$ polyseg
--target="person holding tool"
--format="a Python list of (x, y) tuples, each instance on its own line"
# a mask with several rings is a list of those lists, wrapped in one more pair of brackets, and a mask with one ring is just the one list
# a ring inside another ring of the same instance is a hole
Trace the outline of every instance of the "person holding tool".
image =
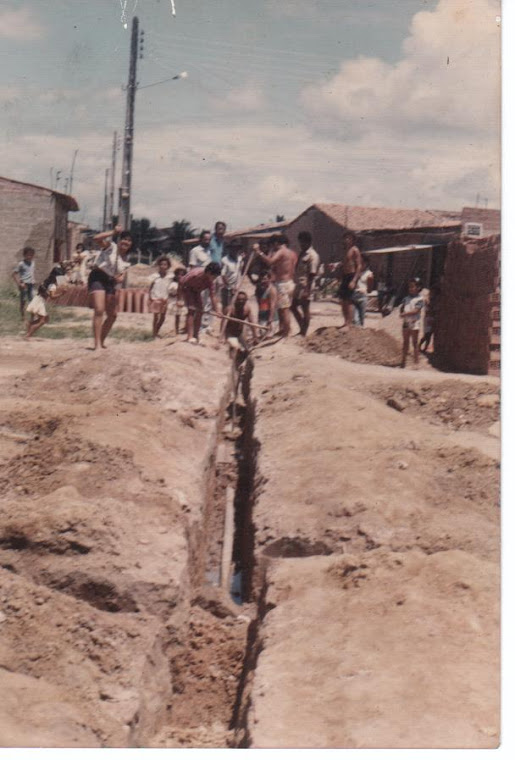
[(187, 329), (187, 342), (192, 343), (198, 343), (199, 333), (202, 319), (203, 307), (202, 294), (207, 290), (216, 315), (219, 319), (223, 316), (220, 305), (215, 293), (215, 280), (220, 276), (221, 266), (215, 262), (209, 262), (205, 268), (199, 267), (193, 268), (182, 277), (179, 284), (178, 299), (183, 299), (188, 310), (186, 325)]
[(279, 314), (279, 336), (287, 338), (290, 332), (291, 326), (290, 308), (291, 308), (295, 289), (294, 276), (297, 263), (297, 254), (292, 250), (288, 248), (289, 240), (285, 234), (275, 234), (270, 237), (271, 256), (267, 256), (259, 251), (255, 251), (257, 256), (265, 265), (270, 267), (275, 279), (274, 284), (277, 290), (277, 306)]
[[(105, 340), (117, 318), (119, 293), (130, 265), (126, 258), (132, 247), (132, 238), (130, 232), (122, 230), (121, 226), (116, 226), (113, 230), (100, 233), (93, 238), (95, 242), (99, 242), (103, 249), (99, 254), (88, 278), (88, 290), (90, 297), (90, 306), (94, 309), (93, 322), (94, 350), (105, 347)], [(114, 243), (112, 239), (117, 233), (119, 242)]]

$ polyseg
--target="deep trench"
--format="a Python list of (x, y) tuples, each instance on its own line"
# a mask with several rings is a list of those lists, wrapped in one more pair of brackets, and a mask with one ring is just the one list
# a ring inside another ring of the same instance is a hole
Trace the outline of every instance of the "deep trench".
[[(198, 532), (190, 532), (190, 575), (192, 582), (190, 605), (181, 633), (177, 630), (168, 652), (174, 693), (170, 704), (168, 729), (174, 740), (181, 731), (191, 731), (191, 744), (185, 740), (184, 745), (195, 746), (195, 730), (202, 727), (207, 729), (222, 716), (226, 731), (226, 747), (247, 747), (246, 719), (248, 711), (248, 682), (259, 652), (258, 637), (260, 619), (264, 613), (264, 587), (260, 582), (254, 552), (255, 537), (252, 516), (256, 495), (259, 444), (254, 435), (256, 406), (251, 396), (253, 361), (249, 357), (241, 368), (241, 387), (242, 403), (233, 398), (230, 387), (222, 401), (213, 451), (206, 463), (204, 520)], [(221, 513), (225, 514), (225, 493), (228, 483), (234, 488), (232, 564), (233, 573), (232, 594), (220, 587), (220, 572), (214, 559), (220, 554), (223, 525)], [(218, 687), (223, 703), (214, 706), (213, 693)], [(231, 679), (230, 688), (220, 689), (217, 680)], [(213, 669), (220, 674), (214, 684), (207, 676)], [(213, 734), (214, 746), (219, 746)], [(224, 456), (217, 456), (221, 448)], [(222, 672), (225, 663), (227, 670)]]

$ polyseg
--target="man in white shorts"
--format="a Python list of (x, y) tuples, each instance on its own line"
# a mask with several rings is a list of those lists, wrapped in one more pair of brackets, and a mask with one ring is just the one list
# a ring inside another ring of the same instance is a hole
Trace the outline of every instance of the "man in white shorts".
[(294, 251), (288, 248), (289, 240), (285, 234), (273, 234), (269, 240), (271, 255), (267, 256), (257, 251), (257, 257), (271, 268), (274, 278), (274, 284), (277, 290), (277, 305), (279, 317), (279, 328), (278, 335), (285, 338), (289, 335), (291, 327), (290, 309), (292, 305), (295, 288), (294, 276), (298, 257)]

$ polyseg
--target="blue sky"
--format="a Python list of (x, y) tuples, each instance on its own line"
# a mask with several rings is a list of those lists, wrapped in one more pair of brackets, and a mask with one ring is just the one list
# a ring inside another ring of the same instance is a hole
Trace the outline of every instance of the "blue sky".
[[(51, 167), (68, 173), (74, 149), (79, 147), (73, 189), (82, 210), (74, 217), (97, 225), (103, 202), (104, 171), (109, 164), (113, 129), (123, 130), (131, 18), (135, 11), (145, 32), (144, 59), (139, 62), (132, 211), (162, 225), (184, 216), (200, 228), (224, 217), (232, 228), (269, 220), (279, 213), (292, 217), (314, 202), (329, 201), (354, 204), (454, 209), (475, 204), (478, 193), (491, 207), (499, 205), (499, 3), (495, 0), (284, 0), (176, 0), (177, 16), (172, 17), (170, 0), (127, 0), (128, 30), (121, 23), (123, 0), (51, 0), (6, 0), (0, 10), (0, 33), (3, 55), (0, 71), (0, 129), (6, 157), (2, 173), (17, 179), (49, 185)], [(186, 69), (189, 78), (145, 88)]]

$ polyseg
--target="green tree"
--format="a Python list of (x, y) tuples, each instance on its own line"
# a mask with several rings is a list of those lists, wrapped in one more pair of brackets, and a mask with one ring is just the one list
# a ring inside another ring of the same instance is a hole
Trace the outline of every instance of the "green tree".
[(196, 237), (198, 233), (197, 231), (188, 220), (184, 219), (178, 221), (174, 221), (169, 229), (169, 237), (172, 250), (180, 256), (184, 260), (186, 253), (184, 242), (186, 240)]

